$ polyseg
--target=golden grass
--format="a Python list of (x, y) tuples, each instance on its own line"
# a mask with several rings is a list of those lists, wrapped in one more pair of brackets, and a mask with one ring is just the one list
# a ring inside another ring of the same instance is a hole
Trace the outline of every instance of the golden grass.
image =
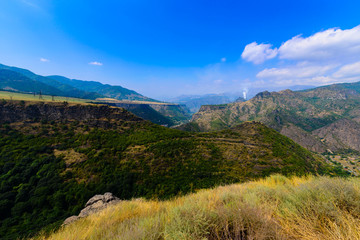
[[(65, 101), (70, 103), (85, 104), (90, 104), (93, 100), (60, 96), (42, 95), (41, 99), (40, 99), (38, 94), (34, 96), (33, 94), (21, 93), (5, 91), (0, 91), (0, 99), (9, 100), (22, 101), (20, 100), (31, 102), (63, 102)], [(104, 104), (107, 103), (114, 103), (137, 104), (142, 104), (161, 105), (172, 106), (176, 106), (179, 105), (175, 103), (157, 102), (145, 101), (133, 100), (119, 100), (112, 98), (97, 98), (95, 101), (103, 102)]]
[(62, 228), (49, 236), (41, 235), (36, 239), (75, 239), (164, 239), (168, 240), (177, 239), (305, 239), (332, 239), (360, 239), (360, 178), (347, 179), (309, 176), (287, 178), (279, 175), (275, 175), (258, 181), (221, 187), (210, 190), (203, 190), (197, 193), (167, 201), (147, 201), (143, 200), (123, 201), (100, 212)]
[(84, 104), (88, 104), (86, 103), (91, 101), (92, 100), (68, 97), (56, 96), (53, 97), (49, 95), (42, 95), (42, 99), (39, 99), (39, 95), (28, 94), (22, 93), (9, 92), (5, 91), (0, 91), (0, 101), (1, 99), (8, 100), (14, 100), (19, 101), (24, 100), (22, 101), (37, 102), (63, 102), (65, 101), (71, 103)]
[(85, 161), (86, 159), (86, 155), (81, 153), (76, 152), (74, 149), (66, 150), (62, 150), (54, 149), (54, 155), (57, 157), (63, 157), (67, 166), (71, 165), (75, 163), (79, 163)]

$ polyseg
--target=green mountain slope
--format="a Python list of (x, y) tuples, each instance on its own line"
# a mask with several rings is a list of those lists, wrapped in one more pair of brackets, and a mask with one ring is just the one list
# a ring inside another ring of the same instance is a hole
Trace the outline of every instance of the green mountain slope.
[(0, 89), (18, 92), (24, 92), (40, 94), (38, 93), (41, 92), (44, 94), (53, 95), (65, 95), (65, 93), (60, 90), (56, 88), (35, 80), (33, 80), (19, 73), (9, 70), (4, 69), (0, 69)]
[(275, 173), (303, 175), (309, 173), (334, 174), (343, 172), (328, 165), (286, 137), (259, 123), (248, 122), (233, 129), (210, 133), (188, 133), (159, 126), (143, 120), (121, 108), (112, 108), (107, 106), (62, 104), (35, 104), (0, 101), (0, 213), (0, 239), (10, 239), (35, 233), (43, 227), (50, 229), (58, 225), (68, 216), (78, 214), (85, 203), (93, 195), (110, 191), (122, 199), (129, 199), (135, 197), (158, 198), (162, 199), (189, 192), (222, 184), (245, 181)]
[(60, 82), (74, 87), (80, 89), (90, 92), (95, 92), (102, 95), (110, 98), (114, 98), (120, 100), (132, 100), (153, 101), (157, 102), (156, 100), (146, 97), (132, 90), (127, 89), (120, 86), (114, 86), (94, 81), (85, 81), (81, 80), (71, 79), (61, 76), (48, 76), (48, 78), (53, 79)]
[[(94, 93), (95, 92), (87, 92), (71, 86), (60, 82), (50, 78), (39, 75), (36, 74), (26, 69), (19, 68), (15, 67), (5, 66), (7, 65), (0, 64), (0, 69), (10, 70), (14, 72), (16, 72), (25, 76), (33, 80), (33, 81), (40, 82), (47, 85), (57, 89), (57, 91), (53, 91), (53, 93), (49, 93), (47, 94), (54, 95), (80, 98), (91, 99), (95, 99), (101, 97), (102, 97), (102, 95)], [(24, 91), (26, 92), (31, 92), (31, 88), (26, 90)]]
[(156, 124), (165, 126), (170, 127), (176, 124), (175, 123), (172, 118), (170, 118), (160, 113), (154, 109), (148, 104), (122, 103), (106, 103), (109, 105), (123, 108), (140, 117), (151, 122)]
[[(200, 131), (208, 131), (229, 128), (245, 121), (254, 120), (259, 121), (276, 130), (290, 137), (303, 146), (313, 151), (323, 152), (327, 149), (338, 150), (339, 148), (334, 149), (333, 146), (327, 144), (323, 137), (317, 134), (316, 130), (329, 125), (341, 119), (350, 119), (358, 123), (360, 119), (360, 83), (352, 83), (350, 84), (337, 84), (303, 91), (295, 92), (288, 90), (277, 92), (264, 92), (260, 93), (248, 101), (241, 103), (235, 103), (224, 105), (220, 107), (207, 106), (203, 106), (198, 113), (194, 115), (190, 126), (182, 126), (183, 129), (196, 129)], [(358, 146), (360, 143), (356, 138), (354, 144), (343, 144), (342, 141), (346, 141), (344, 132), (338, 140), (341, 146), (359, 151), (358, 147), (354, 148), (353, 146)], [(345, 124), (342, 131), (352, 130)], [(356, 130), (360, 129), (355, 123)]]

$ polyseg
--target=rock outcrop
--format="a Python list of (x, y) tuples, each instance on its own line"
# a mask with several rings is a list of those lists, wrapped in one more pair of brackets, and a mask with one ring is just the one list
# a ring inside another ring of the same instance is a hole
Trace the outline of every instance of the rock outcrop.
[(143, 120), (122, 108), (116, 108), (103, 105), (86, 105), (62, 103), (30, 103), (10, 101), (8, 102), (4, 101), (0, 102), (0, 123), (27, 122), (52, 121), (86, 121), (88, 125), (107, 127), (109, 122), (128, 121), (136, 122)]
[(68, 218), (64, 221), (63, 225), (66, 225), (71, 223), (81, 218), (82, 218), (86, 217), (103, 209), (104, 209), (110, 205), (112, 205), (119, 202), (120, 200), (119, 198), (115, 197), (112, 193), (108, 192), (103, 195), (96, 195), (89, 199), (87, 203), (85, 204), (85, 208), (81, 210), (80, 214), (77, 216), (72, 216)]

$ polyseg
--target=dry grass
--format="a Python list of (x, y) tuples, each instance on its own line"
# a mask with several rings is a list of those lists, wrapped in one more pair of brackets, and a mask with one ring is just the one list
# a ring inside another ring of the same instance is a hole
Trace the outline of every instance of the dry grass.
[(211, 240), (220, 239), (300, 239), (360, 239), (360, 178), (345, 179), (322, 177), (298, 177), (288, 178), (276, 175), (259, 181), (222, 187), (210, 190), (204, 190), (197, 193), (167, 201), (147, 201), (143, 200), (123, 201), (115, 206), (76, 222), (53, 233), (50, 237), (40, 236), (38, 239), (129, 239), (164, 239), (168, 240), (177, 239), (207, 239)]
[(64, 150), (62, 150), (54, 149), (54, 155), (57, 157), (63, 157), (67, 167), (75, 163), (80, 163), (86, 160), (86, 155), (81, 153), (76, 152), (74, 149)]
[(86, 103), (91, 101), (92, 100), (68, 97), (56, 96), (53, 97), (49, 95), (42, 95), (41, 99), (40, 100), (39, 95), (34, 96), (33, 94), (17, 93), (14, 92), (0, 91), (0, 101), (1, 99), (8, 100), (14, 100), (19, 101), (24, 100), (22, 101), (37, 102), (63, 102), (65, 101), (71, 103), (84, 104), (88, 104)]

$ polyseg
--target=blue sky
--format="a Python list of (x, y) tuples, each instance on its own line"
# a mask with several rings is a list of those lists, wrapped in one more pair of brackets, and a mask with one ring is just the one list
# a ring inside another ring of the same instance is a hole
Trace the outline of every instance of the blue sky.
[(159, 98), (188, 94), (198, 94), (242, 91), (249, 88), (300, 85), (320, 85), (338, 82), (360, 81), (360, 26), (360, 1), (324, 1), (320, 0), (284, 1), (210, 1), (157, 1), (127, 0), (120, 1), (70, 0), (0, 0), (0, 63), (26, 68), (43, 75), (56, 74), (78, 79), (98, 81), (130, 88), (150, 97)]

